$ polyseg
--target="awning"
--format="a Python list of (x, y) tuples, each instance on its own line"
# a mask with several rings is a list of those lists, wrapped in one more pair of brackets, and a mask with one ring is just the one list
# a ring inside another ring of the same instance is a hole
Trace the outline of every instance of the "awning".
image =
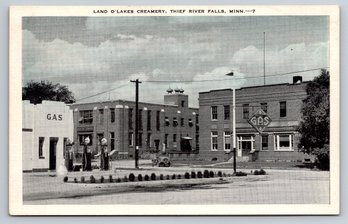
[(182, 137), (182, 139), (188, 140), (192, 140), (192, 138), (190, 137)]

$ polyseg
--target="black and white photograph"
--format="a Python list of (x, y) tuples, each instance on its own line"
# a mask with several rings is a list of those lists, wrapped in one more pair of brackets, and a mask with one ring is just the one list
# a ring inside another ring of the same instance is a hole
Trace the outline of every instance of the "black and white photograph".
[(166, 215), (311, 214), (337, 214), (339, 210), (339, 14), (337, 6), (176, 6), (112, 7), (108, 6), (22, 7), (11, 7), (10, 16), (10, 97), (13, 102), (10, 106), (10, 180), (10, 213), (20, 215)]

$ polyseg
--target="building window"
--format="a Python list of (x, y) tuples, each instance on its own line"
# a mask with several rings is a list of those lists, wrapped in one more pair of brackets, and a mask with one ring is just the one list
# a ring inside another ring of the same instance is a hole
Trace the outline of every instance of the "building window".
[(133, 109), (131, 108), (129, 108), (128, 113), (128, 125), (130, 130), (134, 129), (133, 128)]
[(286, 117), (287, 116), (287, 112), (286, 103), (287, 102), (284, 101), (280, 102), (280, 117)]
[(261, 104), (261, 108), (266, 114), (267, 112), (267, 103), (261, 103), (260, 106)]
[(173, 142), (176, 142), (177, 140), (177, 134), (173, 134)]
[(197, 135), (196, 134), (195, 139), (196, 150), (199, 151), (199, 135)]
[(261, 138), (262, 144), (262, 150), (268, 150), (268, 135), (262, 135), (262, 140)]
[(218, 118), (217, 110), (217, 106), (212, 106), (211, 109), (211, 120), (217, 120)]
[(178, 124), (177, 118), (175, 116), (173, 119), (173, 125), (175, 128)]
[(82, 134), (78, 135), (79, 143), (80, 145), (84, 145), (85, 140), (88, 136), (90, 140), (90, 143), (87, 145), (92, 145), (93, 143), (92, 133), (90, 134)]
[(199, 123), (199, 115), (197, 114), (195, 115), (196, 125), (200, 124)]
[(129, 146), (133, 146), (134, 144), (134, 137), (132, 132), (131, 132), (128, 134)]
[(226, 151), (230, 151), (231, 149), (231, 135), (230, 131), (224, 131), (224, 150)]
[(217, 151), (218, 149), (218, 132), (216, 131), (212, 131), (211, 134), (211, 150), (213, 151)]
[(165, 134), (165, 138), (164, 143), (166, 148), (167, 148), (168, 142), (168, 134)]
[(148, 110), (147, 113), (147, 130), (151, 130), (151, 110)]
[(249, 104), (243, 104), (243, 119), (249, 119)]
[(142, 109), (139, 109), (138, 112), (138, 126), (139, 130), (142, 130), (143, 129), (142, 120)]
[(230, 118), (230, 106), (229, 105), (225, 105), (224, 108), (224, 120), (229, 120)]
[(112, 123), (115, 122), (115, 109), (114, 108), (110, 108), (110, 118)]
[(91, 110), (87, 110), (85, 111), (80, 111), (80, 116), (79, 123), (82, 124), (92, 124), (93, 122), (93, 111)]
[(189, 119), (188, 123), (190, 128), (191, 126), (192, 128), (193, 124), (192, 119)]
[(143, 141), (142, 137), (142, 133), (138, 133), (138, 146), (141, 147), (142, 147), (142, 139)]
[(167, 117), (165, 117), (165, 122), (166, 126), (169, 126), (170, 124), (169, 118)]
[(44, 158), (43, 155), (43, 149), (44, 141), (44, 137), (39, 137), (39, 142), (38, 149), (39, 159), (43, 159)]
[(111, 151), (115, 149), (115, 133), (114, 132), (110, 132), (110, 147)]
[(146, 143), (148, 148), (152, 147), (151, 146), (151, 133), (147, 133), (147, 138)]
[(183, 99), (181, 102), (181, 107), (185, 107), (185, 101)]
[(183, 127), (184, 125), (184, 118), (181, 118), (180, 121), (181, 126)]
[(156, 111), (156, 130), (159, 131), (160, 131), (160, 111)]
[(99, 119), (99, 124), (103, 124), (104, 116), (104, 109), (99, 109), (98, 112), (99, 110), (99, 115), (98, 113), (99, 117), (98, 115)]
[(294, 150), (293, 145), (293, 134), (279, 134), (275, 135), (275, 150), (282, 151), (292, 151)]

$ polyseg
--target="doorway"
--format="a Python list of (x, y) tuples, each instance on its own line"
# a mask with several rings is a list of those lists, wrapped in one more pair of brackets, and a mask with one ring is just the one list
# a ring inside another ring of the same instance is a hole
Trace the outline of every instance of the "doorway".
[(159, 139), (155, 139), (154, 141), (155, 145), (155, 149), (157, 153), (159, 150), (160, 140)]
[(242, 136), (238, 136), (238, 149), (241, 150), (241, 156), (249, 156), (250, 150), (251, 152), (254, 148), (254, 136), (252, 135), (244, 135)]
[(58, 140), (59, 139), (55, 137), (51, 137), (50, 139), (49, 152), (49, 170), (56, 170), (56, 151)]

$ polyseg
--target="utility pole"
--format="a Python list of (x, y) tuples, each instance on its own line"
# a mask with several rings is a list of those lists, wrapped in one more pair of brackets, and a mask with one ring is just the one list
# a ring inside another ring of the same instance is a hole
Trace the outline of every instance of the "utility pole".
[(139, 106), (139, 83), (142, 83), (138, 79), (129, 81), (135, 83), (136, 86), (135, 93), (136, 108), (135, 109), (135, 145), (134, 152), (135, 164), (135, 168), (137, 169), (139, 168), (138, 163), (138, 157), (139, 149), (138, 136), (139, 118), (138, 120), (139, 112), (138, 108)]
[(263, 32), (264, 36), (264, 40), (263, 55), (263, 60), (264, 58), (263, 63), (263, 68), (264, 72), (263, 70), (264, 76), (264, 85), (266, 85), (266, 81), (265, 70), (265, 32)]

